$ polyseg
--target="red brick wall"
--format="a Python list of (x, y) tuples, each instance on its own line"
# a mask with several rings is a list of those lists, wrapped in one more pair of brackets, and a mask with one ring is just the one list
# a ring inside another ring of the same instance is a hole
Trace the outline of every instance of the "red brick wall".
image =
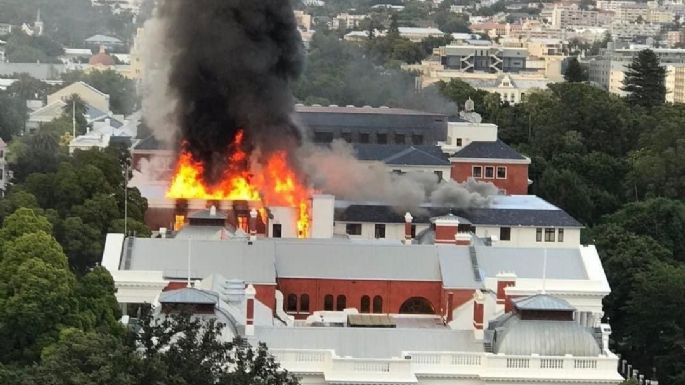
[[(336, 301), (339, 295), (346, 295), (346, 307), (361, 308), (361, 296), (368, 295), (372, 301), (375, 295), (380, 295), (383, 299), (383, 312), (390, 313), (398, 313), (404, 301), (412, 297), (423, 297), (430, 301), (436, 312), (440, 314), (443, 301), (442, 282), (392, 281), (364, 280), (303, 279), (297, 278), (277, 278), (278, 288), (287, 300), (289, 294), (296, 294), (299, 300), (301, 294), (308, 294), (310, 298), (309, 308), (311, 312), (324, 310), (324, 296), (331, 293)], [(297, 317), (306, 319), (306, 315), (302, 314)]]
[(455, 236), (457, 232), (458, 228), (457, 226), (448, 226), (436, 225), (435, 232), (435, 243), (450, 243), (455, 244)]
[[(451, 319), (451, 315), (453, 310), (458, 308), (473, 298), (474, 289), (444, 289), (442, 303), (444, 304), (444, 308), (447, 309), (447, 317), (449, 322)], [(448, 299), (450, 294), (452, 294), (452, 300), (451, 309), (448, 309)]]
[(482, 177), (485, 175), (484, 166), (495, 166), (495, 178), (496, 176), (496, 166), (507, 166), (507, 172), (506, 179), (497, 179), (475, 178), (479, 181), (491, 182), (499, 188), (505, 190), (508, 195), (523, 195), (528, 194), (528, 164), (476, 163), (464, 163), (457, 162), (452, 163), (451, 178), (458, 182), (464, 182), (470, 177), (472, 177), (472, 167), (475, 165), (483, 167)]

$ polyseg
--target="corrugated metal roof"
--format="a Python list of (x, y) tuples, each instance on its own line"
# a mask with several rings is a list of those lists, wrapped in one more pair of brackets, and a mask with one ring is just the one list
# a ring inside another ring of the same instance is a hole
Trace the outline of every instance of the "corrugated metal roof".
[(590, 330), (573, 321), (553, 321), (531, 320), (521, 320), (517, 317), (511, 317), (496, 331), (495, 340), (495, 353), (501, 353), (515, 355), (525, 355), (538, 354), (542, 356), (562, 356), (569, 354), (574, 356), (587, 357), (598, 356), (600, 352), (599, 345)]
[(539, 310), (562, 311), (573, 311), (577, 310), (565, 300), (561, 298), (543, 294), (539, 294), (533, 296), (513, 299), (512, 301), (515, 307), (520, 310)]
[(216, 296), (201, 290), (193, 288), (183, 288), (175, 290), (163, 292), (162, 293), (159, 298), (159, 302), (163, 304), (166, 303), (191, 304), (216, 304), (217, 300)]
[(255, 338), (267, 344), (270, 349), (333, 349), (338, 356), (349, 356), (357, 358), (384, 358), (401, 357), (402, 351), (446, 351), (483, 352), (482, 344), (475, 340), (472, 330), (430, 329), (384, 328), (313, 327), (277, 328), (261, 327), (257, 326), (255, 330)]
[(471, 288), (475, 289), (483, 287), (483, 283), (476, 281), (474, 275), (468, 247), (459, 247), (452, 245), (436, 245), (439, 256), (440, 270), (442, 275), (443, 287), (448, 288)]
[[(532, 278), (541, 279), (543, 274), (545, 248), (508, 248), (498, 247), (476, 246), (476, 251), (479, 267), (487, 277), (494, 277), (501, 272), (514, 272), (518, 278)], [(572, 279), (585, 280), (587, 276), (580, 252), (578, 248), (567, 249), (563, 248), (548, 248), (547, 253), (546, 273), (544, 276), (548, 279)]]

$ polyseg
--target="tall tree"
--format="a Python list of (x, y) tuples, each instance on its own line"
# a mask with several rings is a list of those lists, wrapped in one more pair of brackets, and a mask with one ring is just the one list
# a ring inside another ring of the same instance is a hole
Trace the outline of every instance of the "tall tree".
[(564, 75), (564, 79), (568, 82), (582, 82), (587, 80), (587, 75), (584, 69), (579, 62), (576, 57), (572, 57), (569, 61), (568, 66)]
[(641, 50), (634, 58), (625, 74), (622, 90), (628, 93), (627, 98), (630, 104), (651, 107), (664, 104), (666, 95), (665, 80), (666, 72), (665, 68), (660, 65), (660, 61), (655, 52), (649, 49)]

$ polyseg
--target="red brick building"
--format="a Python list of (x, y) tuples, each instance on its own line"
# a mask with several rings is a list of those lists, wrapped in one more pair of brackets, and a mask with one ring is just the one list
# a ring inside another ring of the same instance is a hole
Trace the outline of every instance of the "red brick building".
[(451, 177), (458, 182), (465, 182), (471, 178), (478, 181), (492, 183), (509, 195), (527, 195), (530, 182), (528, 176), (528, 169), (531, 161), (500, 140), (492, 142), (483, 141), (477, 142), (472, 142), (449, 158), (452, 164)]

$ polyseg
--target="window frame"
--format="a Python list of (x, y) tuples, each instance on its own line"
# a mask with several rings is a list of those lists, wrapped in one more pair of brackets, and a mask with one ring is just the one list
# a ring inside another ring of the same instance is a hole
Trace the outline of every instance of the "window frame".
[[(495, 167), (493, 166), (485, 166), (484, 169), (483, 179), (495, 179)], [(492, 171), (491, 172), (491, 176), (488, 176), (488, 170)]]
[(327, 294), (324, 296), (323, 307), (324, 311), (333, 311), (335, 307), (334, 300), (334, 296), (331, 294)]
[(286, 309), (285, 309), (287, 313), (297, 313), (298, 309), (298, 298), (296, 294), (292, 293), (291, 293), (287, 295), (286, 300)]
[(376, 314), (383, 313), (383, 300), (382, 296), (378, 295), (377, 295), (373, 297), (372, 308), (372, 313)]
[(272, 232), (271, 237), (274, 238), (282, 238), (282, 224), (278, 223), (273, 223), (272, 226)]
[(565, 235), (564, 228), (558, 228), (557, 241), (558, 242), (564, 242), (564, 237)]
[(542, 242), (543, 236), (543, 229), (539, 227), (537, 228), (536, 229), (536, 242)]
[(461, 147), (462, 147), (463, 140), (461, 139), (463, 138), (456, 138), (456, 146)]
[[(347, 235), (354, 235), (358, 236), (362, 234), (362, 224), (360, 223), (346, 223), (346, 228), (345, 230)], [(358, 233), (356, 232), (352, 232), (351, 229), (357, 229), (358, 227)]]
[(310, 311), (310, 298), (308, 294), (305, 293), (300, 295), (299, 302), (299, 306), (298, 311), (302, 313), (309, 313)]
[(360, 313), (367, 314), (367, 313), (371, 313), (371, 300), (370, 296), (366, 295), (361, 296), (360, 305)]
[(342, 311), (346, 308), (347, 308), (346, 300), (346, 296), (342, 294), (340, 294), (336, 297), (335, 306), (336, 311)]
[[(374, 235), (375, 239), (385, 239), (386, 237), (386, 225), (383, 223), (378, 223), (374, 224)], [(382, 236), (379, 236), (379, 229), (381, 233), (382, 231)]]
[[(499, 240), (502, 241), (511, 241), (511, 227), (500, 227), (500, 233)], [(506, 238), (505, 236), (506, 233)]]
[(388, 134), (386, 133), (376, 133), (376, 144), (388, 144)]
[(555, 238), (556, 229), (554, 228), (545, 228), (544, 231), (544, 238), (545, 242), (555, 242), (556, 236)]
[[(506, 166), (497, 166), (496, 169), (495, 173), (496, 179), (507, 179), (507, 171), (508, 171)], [(500, 177), (500, 170), (503, 170), (504, 172), (504, 176)]]
[[(474, 165), (473, 167), (472, 165), (472, 177), (478, 179), (484, 178), (483, 177), (483, 166), (478, 166)], [(478, 170), (478, 173), (476, 173), (476, 170)], [(479, 175), (476, 175), (477, 174)]]

